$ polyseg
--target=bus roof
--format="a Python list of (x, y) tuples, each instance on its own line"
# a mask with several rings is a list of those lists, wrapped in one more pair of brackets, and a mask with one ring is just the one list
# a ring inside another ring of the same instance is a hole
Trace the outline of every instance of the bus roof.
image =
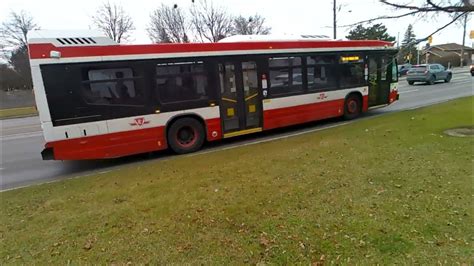
[(244, 42), (267, 41), (304, 41), (325, 40), (332, 40), (328, 36), (324, 35), (300, 35), (290, 34), (292, 35), (286, 34), (282, 35), (272, 34), (266, 35), (235, 35), (224, 38), (217, 42)]
[(307, 39), (303, 41), (299, 40), (275, 40), (229, 41), (210, 43), (184, 43), (162, 44), (119, 44), (98, 32), (66, 33), (37, 31), (29, 34), (29, 51), (31, 60), (47, 61), (47, 63), (57, 62), (50, 60), (67, 59), (77, 59), (73, 61), (101, 61), (116, 60), (188, 57), (231, 55), (265, 54), (336, 51), (389, 50), (395, 50), (392, 43), (378, 40), (321, 40)]

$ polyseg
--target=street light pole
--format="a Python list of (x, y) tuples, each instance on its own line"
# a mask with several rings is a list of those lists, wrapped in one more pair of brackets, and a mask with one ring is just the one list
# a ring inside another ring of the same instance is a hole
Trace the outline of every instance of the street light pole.
[(418, 44), (416, 48), (417, 50), (417, 65), (421, 64), (420, 63), (420, 50), (418, 46)]
[(399, 33), (401, 32), (398, 32), (397, 35), (397, 49), (399, 49), (400, 41), (399, 43), (399, 38), (400, 34)]
[(333, 0), (333, 38), (335, 39), (337, 38), (336, 25), (336, 0)]
[(465, 40), (466, 32), (467, 18), (468, 14), (467, 12), (464, 16), (463, 30), (463, 34), (461, 50), (460, 55), (460, 67), (463, 67), (464, 52)]

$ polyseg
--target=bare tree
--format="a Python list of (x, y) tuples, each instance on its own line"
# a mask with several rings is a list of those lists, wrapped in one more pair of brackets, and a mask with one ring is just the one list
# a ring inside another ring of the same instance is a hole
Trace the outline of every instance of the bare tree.
[(201, 42), (209, 41), (212, 42), (216, 42), (226, 37), (231, 34), (232, 30), (232, 24), (233, 20), (231, 15), (227, 11), (221, 7), (216, 6), (211, 2), (206, 1), (208, 0), (201, 0), (198, 4), (194, 4), (191, 9), (192, 21), (192, 25), (195, 32), (197, 36)]
[(113, 4), (106, 2), (101, 5), (96, 11), (96, 15), (92, 16), (93, 24), (99, 29), (105, 33), (109, 37), (115, 41), (119, 43), (124, 40), (127, 40), (130, 36), (131, 31), (135, 29), (133, 22), (130, 16), (126, 13), (121, 5)]
[(404, 11), (413, 11), (425, 13), (442, 12), (452, 13), (463, 12), (474, 12), (474, 7), (473, 3), (469, 0), (458, 0), (453, 3), (450, 1), (443, 0), (436, 3), (432, 0), (428, 0), (424, 1), (419, 5), (402, 4), (396, 3), (390, 0), (380, 0), (380, 2), (384, 4), (395, 8)]
[(236, 34), (248, 35), (255, 34), (269, 34), (271, 30), (271, 27), (264, 26), (265, 20), (266, 19), (256, 13), (254, 16), (250, 16), (248, 19), (242, 16), (235, 17), (233, 22), (234, 24), (233, 33)]
[(0, 45), (2, 48), (15, 47), (13, 48), (23, 47), (27, 47), (27, 35), (29, 31), (34, 30), (39, 28), (31, 16), (23, 10), (18, 13), (16, 12), (10, 12), (10, 19), (2, 23), (0, 30), (1, 41)]
[(21, 85), (21, 88), (26, 89), (32, 89), (32, 82), (30, 65), (27, 46), (21, 46), (14, 50), (11, 54), (8, 61), (9, 65), (13, 67), (14, 71), (19, 75), (16, 76), (20, 79), (16, 82)]
[[(357, 22), (355, 25), (369, 22), (369, 23), (380, 20), (392, 19), (396, 19), (404, 17), (413, 16), (425, 17), (429, 15), (436, 15), (444, 13), (451, 14), (452, 20), (440, 27), (436, 29), (431, 33), (423, 38), (416, 40), (416, 43), (426, 41), (429, 37), (454, 23), (465, 15), (474, 11), (474, 6), (471, 0), (457, 0), (453, 1), (447, 0), (442, 0), (435, 2), (432, 0), (428, 0), (420, 1), (420, 5), (412, 4), (398, 3), (391, 0), (378, 0), (385, 5), (394, 8), (394, 14), (381, 16)], [(355, 26), (353, 24), (344, 26)]]
[(31, 81), (30, 65), (28, 58), (28, 40), (27, 35), (31, 30), (40, 29), (29, 14), (22, 10), (19, 13), (11, 11), (9, 20), (2, 23), (0, 30), (0, 35), (1, 39), (0, 43), (0, 47), (2, 51), (2, 55), (8, 62), (15, 74), (8, 78), (14, 83), (16, 88), (32, 88)]
[(185, 43), (189, 42), (189, 36), (188, 32), (191, 26), (184, 12), (179, 8), (175, 5), (173, 8), (163, 4), (151, 13), (150, 18), (150, 22), (147, 29), (148, 34), (151, 40), (156, 43)]

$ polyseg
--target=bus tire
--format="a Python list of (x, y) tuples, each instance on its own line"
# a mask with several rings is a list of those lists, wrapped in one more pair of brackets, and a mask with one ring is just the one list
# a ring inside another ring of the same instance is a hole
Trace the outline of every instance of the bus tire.
[(356, 118), (360, 115), (362, 108), (362, 101), (360, 96), (356, 94), (350, 94), (346, 99), (344, 103), (344, 119), (349, 120)]
[(188, 117), (184, 117), (186, 118), (181, 118), (173, 122), (169, 128), (167, 135), (168, 144), (175, 153), (182, 154), (194, 152), (200, 149), (204, 143), (205, 137), (205, 131), (203, 125), (198, 120)]

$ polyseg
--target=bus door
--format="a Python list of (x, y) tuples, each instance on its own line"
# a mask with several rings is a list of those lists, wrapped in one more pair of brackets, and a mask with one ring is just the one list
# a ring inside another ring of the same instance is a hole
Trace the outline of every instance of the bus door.
[(261, 98), (259, 91), (257, 68), (257, 63), (253, 61), (239, 61), (237, 62), (227, 62), (218, 64), (219, 71), (220, 91), (220, 109), (224, 138), (255, 132), (262, 131), (262, 109)]
[(368, 70), (369, 71), (368, 78), (369, 89), (368, 102), (369, 107), (387, 104), (389, 103), (390, 85), (390, 73), (391, 67), (390, 62), (393, 60), (390, 60), (389, 56), (383, 55), (369, 55)]

